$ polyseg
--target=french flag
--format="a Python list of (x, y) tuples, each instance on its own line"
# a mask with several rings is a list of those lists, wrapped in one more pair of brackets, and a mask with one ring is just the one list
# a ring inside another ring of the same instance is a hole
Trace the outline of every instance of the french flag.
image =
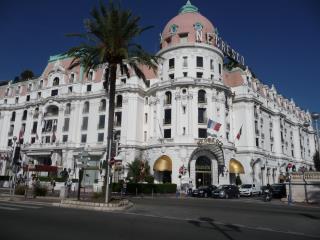
[(222, 124), (214, 121), (209, 118), (208, 121), (207, 129), (209, 129), (207, 130), (211, 129), (215, 131), (219, 131)]

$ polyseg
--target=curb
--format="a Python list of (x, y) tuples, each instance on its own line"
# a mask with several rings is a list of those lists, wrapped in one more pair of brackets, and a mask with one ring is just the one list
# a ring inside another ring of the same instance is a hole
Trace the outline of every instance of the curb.
[(125, 210), (132, 207), (133, 203), (126, 199), (125, 199), (123, 200), (122, 200), (118, 203), (107, 203), (109, 204), (103, 203), (86, 202), (82, 202), (71, 200), (62, 200), (61, 203), (52, 203), (53, 206), (65, 208), (82, 209), (100, 211), (118, 211)]

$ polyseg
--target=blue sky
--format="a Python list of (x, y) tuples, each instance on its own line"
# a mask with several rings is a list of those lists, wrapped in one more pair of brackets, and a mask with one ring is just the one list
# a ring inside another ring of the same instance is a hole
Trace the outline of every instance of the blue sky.
[[(320, 59), (320, 13), (320, 1), (314, 0), (271, 0), (265, 1), (243, 0), (216, 1), (212, 0), (192, 0), (191, 2), (199, 8), (200, 13), (207, 17), (218, 28), (220, 36), (245, 57), (246, 64), (251, 68), (262, 82), (269, 85), (274, 84), (280, 94), (288, 98), (293, 98), (297, 105), (312, 112), (320, 112)], [(40, 75), (44, 69), (50, 56), (63, 52), (73, 45), (77, 44), (77, 40), (65, 37), (66, 33), (83, 32), (83, 20), (89, 17), (89, 12), (93, 6), (98, 4), (98, 0), (57, 0), (53, 1), (35, 0), (0, 0), (0, 7), (0, 80), (9, 80), (20, 74), (24, 69), (32, 69), (36, 75)], [(151, 52), (157, 52), (159, 44), (159, 34), (169, 20), (177, 14), (181, 6), (185, 4), (186, 0), (121, 0), (124, 6), (131, 9), (137, 15), (141, 16), (141, 26), (153, 25), (154, 28), (144, 33), (139, 40), (144, 47)]]

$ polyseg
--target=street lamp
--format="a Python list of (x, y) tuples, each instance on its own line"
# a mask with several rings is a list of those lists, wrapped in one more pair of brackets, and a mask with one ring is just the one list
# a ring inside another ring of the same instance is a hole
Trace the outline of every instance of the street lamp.
[(312, 119), (315, 121), (316, 128), (317, 144), (319, 159), (320, 157), (320, 147), (319, 136), (319, 132), (318, 121), (320, 117), (320, 114), (319, 113), (315, 113), (315, 112), (311, 114)]

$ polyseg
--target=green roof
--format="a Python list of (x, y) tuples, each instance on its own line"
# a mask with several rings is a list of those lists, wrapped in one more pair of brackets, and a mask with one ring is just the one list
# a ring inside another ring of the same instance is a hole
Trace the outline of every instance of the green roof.
[(179, 14), (187, 13), (191, 13), (198, 12), (198, 8), (195, 6), (191, 4), (190, 0), (188, 0), (184, 6), (182, 6), (179, 12)]

